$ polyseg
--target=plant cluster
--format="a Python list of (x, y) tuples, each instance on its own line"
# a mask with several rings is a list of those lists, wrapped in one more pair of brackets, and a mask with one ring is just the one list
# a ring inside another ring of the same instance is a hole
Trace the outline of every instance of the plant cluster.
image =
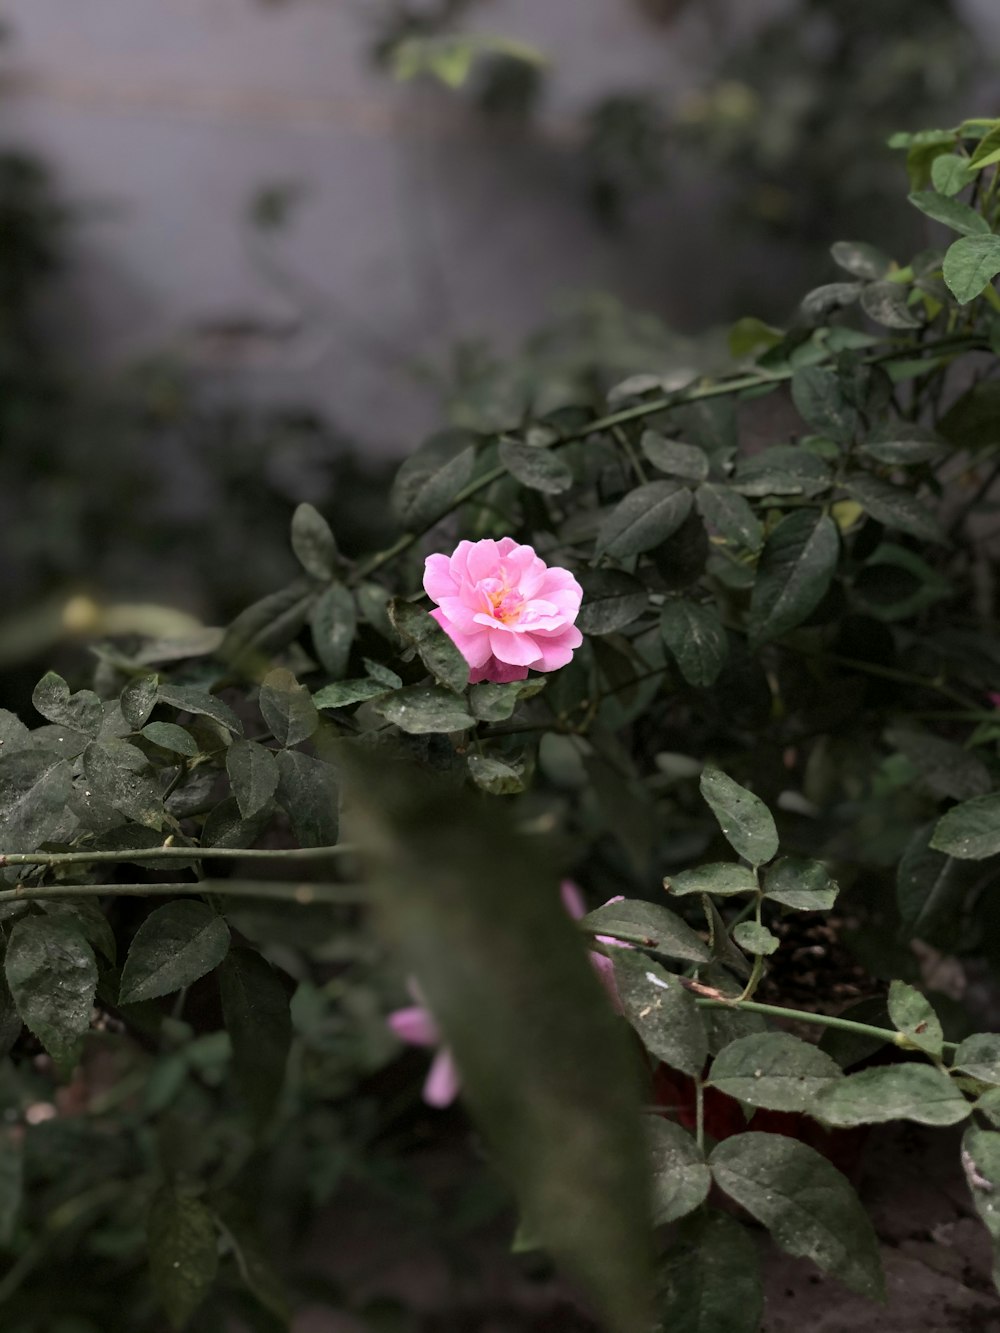
[[(302, 574), (219, 629), (153, 641), (134, 635), (98, 643), (92, 689), (47, 673), (32, 695), (39, 724), (0, 712), (0, 1047), (0, 1239), (12, 1257), (0, 1293), (10, 1331), (157, 1328), (156, 1298), (176, 1328), (219, 1330), (233, 1309), (262, 1329), (287, 1327), (288, 1301), (253, 1223), (261, 1180), (299, 1171), (319, 1198), (336, 1185), (335, 1147), (372, 1141), (355, 1088), (393, 1054), (382, 982), (354, 991), (389, 942), (456, 1062), (466, 1103), (523, 1212), (521, 1244), (545, 1247), (575, 1276), (610, 1328), (684, 1327), (759, 1328), (762, 1298), (748, 1220), (856, 1291), (881, 1295), (877, 1242), (853, 1187), (823, 1149), (825, 1133), (897, 1119), (966, 1127), (961, 1156), (973, 1203), (993, 1237), (1000, 1238), (1000, 1036), (951, 998), (924, 994), (921, 951), (996, 962), (995, 878), (1000, 857), (999, 652), (990, 525), (998, 461), (1000, 121), (903, 137), (916, 209), (951, 231), (951, 241), (902, 262), (864, 242), (833, 247), (842, 277), (808, 294), (787, 330), (744, 319), (731, 331), (732, 369), (719, 377), (634, 375), (612, 387), (598, 411), (535, 380), (521, 396), (496, 399), (488, 427), (452, 426), (427, 441), (399, 467), (391, 496), (401, 535), (380, 551), (348, 555), (314, 506), (296, 509), (290, 540)], [(540, 597), (581, 588), (554, 613), (534, 606), (532, 660), (491, 649), (520, 679), (476, 660), (432, 574), (461, 539), (492, 551), (486, 615), (517, 617), (502, 561), (526, 545), (561, 575)], [(872, 985), (789, 1004), (783, 967), (801, 921), (821, 919), (856, 953)], [(559, 877), (570, 875), (599, 907), (575, 924), (559, 902)], [(621, 1020), (587, 955), (610, 959)], [(560, 662), (545, 657), (544, 635), (562, 634)]]

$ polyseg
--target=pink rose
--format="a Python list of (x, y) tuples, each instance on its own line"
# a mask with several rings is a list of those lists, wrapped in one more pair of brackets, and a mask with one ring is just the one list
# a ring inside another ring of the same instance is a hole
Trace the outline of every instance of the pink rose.
[(567, 569), (547, 566), (530, 545), (519, 545), (510, 537), (500, 540), (461, 541), (452, 555), (430, 554), (425, 563), (424, 590), (438, 608), (430, 612), (460, 650), (470, 667), (470, 682), (507, 682), (526, 678), (529, 668), (546, 672), (566, 666), (583, 639), (575, 624), (582, 596), (581, 586)]

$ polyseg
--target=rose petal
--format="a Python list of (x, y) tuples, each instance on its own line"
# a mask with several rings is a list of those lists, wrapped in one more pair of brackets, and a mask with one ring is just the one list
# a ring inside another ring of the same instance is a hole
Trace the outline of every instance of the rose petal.
[(439, 1108), (447, 1106), (457, 1097), (460, 1087), (460, 1076), (450, 1051), (445, 1048), (438, 1052), (433, 1061), (423, 1088), (423, 1098), (427, 1104)]
[(509, 664), (529, 666), (541, 660), (542, 652), (529, 634), (511, 632), (510, 627), (497, 624), (489, 630), (488, 635), (490, 647), (494, 656), (501, 661)]
[(436, 1046), (440, 1043), (440, 1032), (431, 1014), (421, 1006), (413, 1006), (394, 1011), (389, 1014), (386, 1020), (388, 1026), (399, 1039), (409, 1044), (423, 1047)]

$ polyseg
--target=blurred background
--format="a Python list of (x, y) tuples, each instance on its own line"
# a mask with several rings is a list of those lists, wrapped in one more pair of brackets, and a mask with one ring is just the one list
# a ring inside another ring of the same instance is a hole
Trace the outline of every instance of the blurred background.
[[(725, 368), (725, 327), (744, 314), (782, 323), (807, 288), (834, 277), (827, 247), (835, 238), (870, 239), (906, 254), (923, 243), (923, 219), (906, 206), (904, 160), (885, 146), (888, 134), (999, 111), (1000, 2), (973, 0), (6, 0), (0, 65), (0, 704), (27, 714), (32, 684), (51, 665), (77, 681), (89, 661), (73, 631), (175, 632), (221, 622), (296, 575), (287, 535), (293, 507), (307, 499), (326, 515), (347, 555), (393, 540), (385, 496), (394, 461), (449, 422), (486, 430), (510, 419), (529, 388), (537, 405), (589, 401), (630, 373)], [(577, 1328), (560, 1286), (511, 1285), (503, 1195), (481, 1173), (475, 1147), (433, 1156), (455, 1123), (413, 1110), (426, 1061), (413, 1054), (407, 1095), (381, 1115), (384, 1090), (352, 1102), (342, 1124), (328, 1108), (396, 1054), (383, 1028), (384, 997), (361, 987), (337, 999), (357, 1007), (342, 1021), (302, 1006), (295, 1022), (327, 1062), (305, 1134), (290, 1137), (264, 1189), (289, 1187), (279, 1218), (305, 1213), (294, 1187), (307, 1183), (313, 1206), (338, 1201), (306, 1259), (336, 1266), (314, 1298), (330, 1308), (356, 1288), (374, 1303), (366, 1329), (412, 1329), (379, 1305), (387, 1283), (433, 1307), (478, 1299), (494, 1310), (516, 1303), (520, 1319), (497, 1327)], [(399, 1159), (414, 1143), (429, 1148), (416, 1172)], [(482, 1332), (480, 1309), (465, 1322), (420, 1325)], [(303, 1333), (358, 1327), (305, 1317)]]
[[(549, 375), (557, 397), (593, 382), (597, 365), (624, 374), (712, 357), (711, 329), (744, 313), (780, 322), (807, 286), (828, 276), (831, 239), (898, 232), (901, 248), (920, 237), (897, 188), (903, 163), (884, 146), (889, 132), (996, 110), (1000, 7), (986, 0), (477, 0), (8, 0), (0, 61), (0, 553), (8, 613), (72, 594), (164, 601), (211, 621), (229, 615), (288, 574), (287, 515), (302, 498), (330, 512), (346, 547), (380, 539), (384, 467), (448, 418), (485, 427), (513, 372)], [(5, 650), (8, 659), (49, 635), (48, 621)]]

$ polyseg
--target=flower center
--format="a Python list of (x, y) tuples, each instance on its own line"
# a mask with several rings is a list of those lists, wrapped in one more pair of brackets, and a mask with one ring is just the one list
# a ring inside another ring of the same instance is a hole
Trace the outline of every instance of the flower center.
[(502, 581), (490, 580), (495, 586), (487, 589), (487, 595), (492, 606), (494, 617), (502, 623), (507, 624), (519, 620), (524, 600), (521, 595), (510, 587), (506, 574), (504, 574)]

